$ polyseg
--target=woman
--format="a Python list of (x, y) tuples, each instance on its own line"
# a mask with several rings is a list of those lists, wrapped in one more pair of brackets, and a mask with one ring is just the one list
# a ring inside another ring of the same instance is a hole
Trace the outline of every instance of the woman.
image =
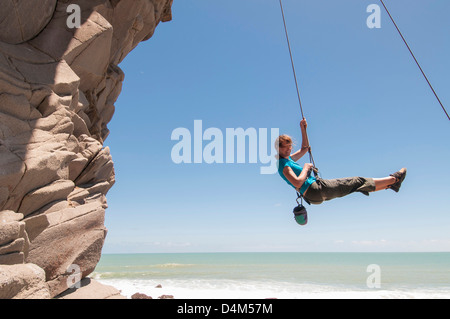
[(309, 146), (306, 132), (307, 124), (306, 120), (302, 119), (300, 126), (302, 134), (302, 145), (301, 149), (292, 154), (292, 139), (286, 135), (282, 135), (278, 137), (275, 143), (275, 147), (278, 152), (278, 171), (281, 177), (290, 185), (303, 195), (304, 199), (312, 204), (319, 204), (325, 201), (345, 196), (354, 192), (360, 192), (368, 196), (370, 192), (382, 190), (389, 188), (398, 192), (406, 175), (406, 168), (403, 168), (397, 172), (392, 174), (388, 177), (380, 178), (375, 178), (353, 177), (327, 180), (315, 177), (310, 173), (313, 167), (312, 163), (305, 163), (303, 168), (296, 162), (308, 152)]

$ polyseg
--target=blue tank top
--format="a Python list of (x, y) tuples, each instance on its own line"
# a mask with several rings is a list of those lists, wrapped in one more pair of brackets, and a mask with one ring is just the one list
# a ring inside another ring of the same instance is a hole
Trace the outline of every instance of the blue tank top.
[[(289, 159), (281, 158), (279, 158), (278, 163), (278, 171), (281, 177), (291, 186), (295, 188), (289, 181), (285, 176), (283, 173), (283, 170), (285, 166), (289, 166), (298, 177), (301, 173), (303, 168), (299, 164), (292, 160), (292, 159), (289, 155)], [(305, 191), (309, 188), (310, 185), (316, 181), (316, 178), (312, 175), (310, 174), (306, 181), (303, 184), (300, 189), (300, 193), (303, 195)]]

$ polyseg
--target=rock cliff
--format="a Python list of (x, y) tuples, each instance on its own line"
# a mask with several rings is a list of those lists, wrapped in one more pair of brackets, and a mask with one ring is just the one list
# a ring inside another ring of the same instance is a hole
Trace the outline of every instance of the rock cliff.
[(93, 271), (99, 260), (107, 231), (104, 225), (105, 211), (107, 204), (105, 196), (115, 182), (113, 162), (108, 148), (102, 145), (109, 132), (107, 126), (114, 113), (114, 104), (120, 93), (124, 75), (118, 65), (132, 49), (152, 36), (158, 23), (171, 20), (172, 0), (9, 0), (3, 1), (0, 16), (0, 298), (42, 298), (53, 297), (65, 291), (74, 276), (85, 277)]

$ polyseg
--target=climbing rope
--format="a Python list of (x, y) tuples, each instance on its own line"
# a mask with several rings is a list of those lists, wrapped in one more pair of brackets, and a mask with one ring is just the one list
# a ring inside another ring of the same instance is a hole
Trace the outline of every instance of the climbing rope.
[[(414, 60), (433, 93), (445, 114), (450, 121), (450, 116), (444, 106), (428, 78), (422, 68), (405, 38), (399, 28), (383, 0), (380, 1), (387, 13), (396, 29), (403, 41)], [(282, 0), (279, 0), (283, 21), (286, 37), (287, 42), (290, 56), (292, 69), (294, 77), (296, 87), (297, 91), (298, 100), (302, 116), (304, 119), (304, 114), (301, 100), (295, 68), (287, 29), (283, 7)], [(309, 149), (311, 159), (313, 155)], [(313, 165), (314, 163), (312, 158)]]
[(389, 11), (385, 4), (383, 0), (379, 0), (388, 14), (391, 20), (398, 32), (409, 51), (415, 62), (419, 68), (423, 76), (427, 82), (432, 91), (444, 112), (450, 121), (450, 117), (445, 108), (434, 89), (429, 80), (415, 56), (413, 52), (407, 42), (400, 30)]
[[(294, 79), (297, 92), (297, 95), (301, 113), (303, 119), (305, 118), (304, 115), (301, 99), (299, 89), (294, 63), (293, 57), (287, 29), (285, 17), (282, 2), (282, 0), (279, 0), (280, 7), (283, 20), (283, 23), (288, 47)], [(316, 175), (318, 170), (317, 170), (312, 153), (307, 133), (305, 128), (305, 135), (306, 139), (308, 142), (308, 149), (310, 160), (314, 167), (314, 172)]]
[(302, 116), (303, 119), (304, 117), (304, 116), (301, 99), (300, 96), (298, 83), (296, 75), (294, 63), (291, 48), (287, 29), (286, 24), (283, 7), (282, 2), (283, 1), (279, 0), (282, 15), (285, 33), (288, 47), (289, 51), (292, 69), (296, 87), (299, 104)]

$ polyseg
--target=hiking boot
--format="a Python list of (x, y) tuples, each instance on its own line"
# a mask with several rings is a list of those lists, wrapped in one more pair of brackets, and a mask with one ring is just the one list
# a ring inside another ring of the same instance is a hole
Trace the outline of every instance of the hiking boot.
[(396, 178), (396, 182), (388, 187), (396, 192), (398, 192), (400, 188), (402, 183), (405, 178), (407, 170), (406, 168), (403, 168), (399, 170), (399, 171), (389, 175), (395, 178)]

